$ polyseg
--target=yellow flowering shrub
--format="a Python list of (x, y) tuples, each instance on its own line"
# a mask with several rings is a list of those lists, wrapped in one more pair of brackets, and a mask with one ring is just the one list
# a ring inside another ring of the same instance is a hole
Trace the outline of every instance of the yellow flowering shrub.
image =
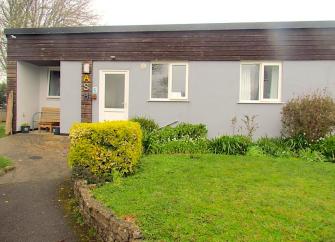
[(97, 176), (101, 176), (110, 174), (115, 171), (123, 175), (132, 173), (142, 154), (142, 146), (141, 142), (142, 138), (142, 132), (139, 124), (131, 121), (106, 121), (108, 122), (96, 123), (79, 123), (72, 126), (70, 130), (70, 147), (68, 160), (70, 166), (77, 166), (88, 167), (92, 173)]

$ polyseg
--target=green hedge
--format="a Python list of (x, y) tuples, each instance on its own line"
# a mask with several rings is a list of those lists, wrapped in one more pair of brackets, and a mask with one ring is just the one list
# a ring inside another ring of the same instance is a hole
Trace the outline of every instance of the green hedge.
[(79, 166), (89, 168), (92, 173), (97, 176), (109, 176), (115, 171), (123, 175), (130, 173), (132, 173), (142, 154), (142, 132), (139, 124), (131, 121), (109, 121), (111, 122), (95, 123), (82, 123), (73, 125), (70, 131), (70, 139), (69, 162), (70, 166)]

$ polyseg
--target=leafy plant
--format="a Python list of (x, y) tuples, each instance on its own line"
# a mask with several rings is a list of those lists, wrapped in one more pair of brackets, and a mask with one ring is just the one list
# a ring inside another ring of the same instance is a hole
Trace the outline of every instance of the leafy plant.
[(209, 150), (213, 153), (217, 154), (238, 155), (242, 155), (246, 154), (247, 151), (252, 142), (250, 138), (245, 136), (240, 135), (236, 135), (234, 136), (223, 136), (214, 138), (209, 141)]
[(178, 140), (172, 140), (168, 142), (163, 143), (154, 145), (152, 145), (148, 151), (148, 153), (155, 154), (163, 154), (161, 153), (168, 154), (188, 154), (192, 155), (204, 153), (208, 153), (208, 143), (207, 139), (182, 139)]
[(149, 143), (150, 134), (153, 132), (158, 130), (159, 129), (159, 125), (152, 119), (144, 117), (136, 117), (132, 119), (131, 120), (131, 121), (139, 123), (141, 127), (142, 133), (143, 134), (142, 139), (143, 150), (146, 154), (150, 144)]
[(98, 177), (103, 178), (116, 172), (125, 175), (134, 172), (135, 167), (142, 153), (142, 132), (138, 123), (129, 121), (110, 121), (112, 122), (96, 123), (82, 123), (73, 125), (70, 131), (70, 139), (69, 162), (70, 166), (77, 166), (88, 167), (91, 173)]
[(292, 99), (283, 107), (282, 114), (282, 134), (286, 137), (292, 138), (300, 135), (304, 135), (308, 142), (311, 143), (315, 142), (319, 139), (329, 134), (334, 130), (335, 124), (335, 103), (332, 97), (318, 91), (311, 94), (298, 97)]
[(335, 135), (324, 138), (320, 138), (312, 147), (312, 149), (317, 151), (324, 155), (328, 161), (335, 162)]
[(283, 140), (286, 146), (287, 146), (293, 151), (297, 151), (311, 147), (309, 142), (305, 136), (306, 135), (300, 134), (290, 138), (287, 138)]
[(205, 125), (201, 124), (190, 124), (182, 123), (174, 127), (168, 126), (150, 133), (147, 140), (146, 153), (184, 153), (200, 152), (201, 153), (205, 151), (207, 147), (205, 144), (205, 140), (207, 135), (207, 129)]
[(288, 157), (293, 155), (293, 154), (289, 146), (288, 147), (284, 139), (279, 138), (275, 138), (263, 137), (259, 139), (258, 139), (256, 143), (256, 144), (265, 154), (276, 157)]
[(302, 149), (298, 151), (298, 154), (299, 158), (309, 161), (321, 162), (326, 160), (325, 156), (320, 152), (313, 150), (309, 149), (311, 148), (305, 148), (307, 149)]
[(150, 133), (154, 131), (155, 130), (159, 129), (159, 125), (152, 119), (144, 117), (134, 117), (136, 118), (132, 118), (131, 121), (139, 123), (141, 127), (143, 133)]
[(205, 124), (198, 124), (180, 123), (182, 124), (178, 124), (175, 128), (175, 130), (179, 138), (184, 137), (189, 137), (193, 139), (206, 138), (208, 131)]

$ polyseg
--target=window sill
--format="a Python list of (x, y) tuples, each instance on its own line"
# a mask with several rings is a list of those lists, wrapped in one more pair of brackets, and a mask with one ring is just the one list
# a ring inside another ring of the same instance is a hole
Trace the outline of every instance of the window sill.
[(47, 99), (60, 99), (60, 96), (47, 96)]
[(160, 100), (150, 99), (146, 101), (149, 102), (189, 102), (189, 100), (187, 99), (162, 99)]
[(280, 101), (239, 101), (238, 104), (284, 104), (284, 102)]

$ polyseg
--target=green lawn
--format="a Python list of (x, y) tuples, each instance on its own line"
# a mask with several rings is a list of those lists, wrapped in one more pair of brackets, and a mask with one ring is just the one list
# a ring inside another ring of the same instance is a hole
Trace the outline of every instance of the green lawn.
[(7, 123), (3, 122), (0, 122), (0, 138), (4, 137), (5, 135), (5, 124)]
[(11, 164), (11, 161), (8, 159), (4, 157), (0, 156), (0, 169), (5, 167)]
[(140, 227), (145, 236), (146, 240), (159, 241), (335, 241), (335, 163), (314, 163), (300, 160), (263, 158), (239, 156), (204, 155), (197, 159), (192, 159), (185, 155), (158, 155), (144, 157), (139, 170), (135, 175), (127, 177), (118, 184), (108, 184), (96, 189), (94, 195), (112, 209), (121, 217), (132, 216)]

